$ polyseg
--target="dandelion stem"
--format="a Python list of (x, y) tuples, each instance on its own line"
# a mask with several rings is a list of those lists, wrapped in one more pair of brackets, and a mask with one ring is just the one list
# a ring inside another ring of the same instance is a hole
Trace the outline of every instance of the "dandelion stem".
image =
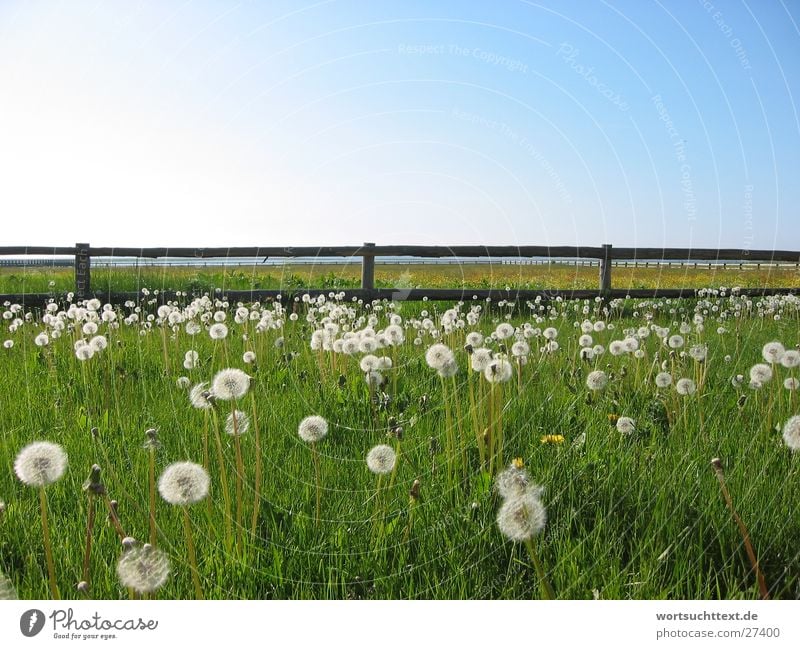
[(321, 492), (320, 473), (319, 460), (316, 442), (311, 442), (312, 458), (312, 462), (314, 467), (316, 498), (315, 519), (315, 523), (319, 526), (321, 514)]
[(150, 544), (155, 546), (157, 541), (156, 514), (156, 497), (155, 474), (155, 449), (151, 447), (149, 450), (149, 540)]
[(90, 561), (92, 545), (93, 533), (96, 515), (95, 498), (96, 497), (93, 493), (89, 492), (88, 497), (88, 508), (86, 534), (86, 541), (82, 569), (82, 579), (86, 584), (90, 584)]
[(227, 479), (224, 454), (220, 435), (218, 419), (215, 412), (213, 416), (214, 422), (215, 441), (217, 452), (217, 458), (220, 470), (220, 480), (222, 488), (225, 514), (226, 535), (225, 540), (226, 550), (230, 552), (232, 545), (232, 518), (230, 498)]
[(544, 599), (556, 599), (556, 596), (552, 586), (546, 576), (536, 551), (535, 544), (533, 539), (528, 539), (525, 543), (530, 555), (539, 579), (542, 597)]
[(196, 599), (200, 600), (204, 599), (203, 591), (198, 572), (195, 548), (190, 519), (189, 512), (187, 507), (183, 507), (183, 520), (187, 546), (188, 556), (192, 578)]
[(261, 441), (260, 432), (256, 410), (255, 394), (251, 391), (251, 398), (252, 418), (255, 435), (255, 469), (254, 502), (251, 525), (252, 536), (256, 536), (261, 503), (262, 462), (261, 451)]
[(726, 485), (721, 461), (717, 458), (714, 458), (711, 463), (717, 479), (719, 483), (722, 494), (728, 508), (741, 534), (749, 560), (755, 573), (761, 598), (765, 600), (770, 599), (769, 594), (764, 575), (760, 569), (758, 560), (752, 545), (749, 532), (742, 519), (735, 509), (733, 505), (732, 499)]
[(52, 598), (58, 600), (60, 599), (60, 595), (56, 581), (54, 563), (52, 553), (50, 535), (47, 512), (47, 501), (44, 487), (39, 488), (40, 502), (40, 506), (44, 545), (48, 574), (49, 582)]
[(236, 530), (237, 542), (241, 541), (240, 536), (243, 529), (242, 523), (243, 511), (243, 488), (244, 466), (243, 462), (240, 437), (238, 427), (238, 420), (236, 408), (236, 404), (234, 403), (232, 414), (235, 458), (236, 464)]

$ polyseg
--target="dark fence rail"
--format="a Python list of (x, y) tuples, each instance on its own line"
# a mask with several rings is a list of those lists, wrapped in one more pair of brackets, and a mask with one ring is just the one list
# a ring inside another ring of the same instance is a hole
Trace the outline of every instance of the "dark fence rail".
[[(710, 249), (700, 248), (615, 248), (609, 244), (593, 247), (561, 246), (493, 246), (465, 245), (447, 246), (395, 245), (379, 246), (369, 242), (360, 246), (300, 247), (261, 247), (161, 248), (93, 247), (85, 242), (69, 247), (20, 246), (0, 246), (0, 257), (33, 255), (72, 256), (75, 270), (75, 296), (80, 299), (94, 297), (113, 302), (141, 299), (141, 294), (103, 291), (99, 292), (91, 290), (91, 257), (116, 257), (192, 259), (281, 258), (361, 258), (361, 288), (343, 291), (348, 298), (370, 299), (417, 300), (424, 298), (433, 300), (482, 299), (526, 299), (564, 297), (568, 298), (617, 297), (648, 298), (657, 297), (688, 297), (696, 295), (697, 289), (612, 289), (612, 267), (616, 263), (658, 263), (737, 262), (740, 267), (744, 264), (785, 262), (800, 268), (800, 252), (783, 250)], [(599, 271), (597, 290), (514, 290), (486, 289), (375, 289), (375, 257), (405, 257), (421, 258), (485, 258), (523, 261), (531, 258), (597, 260)], [(229, 290), (224, 293), (229, 299), (246, 300), (277, 299), (290, 300), (302, 293), (316, 294), (327, 293), (332, 289), (317, 288), (300, 291), (259, 290)], [(40, 294), (0, 294), (0, 300), (32, 304), (45, 302), (55, 296)], [(764, 295), (799, 291), (791, 288), (756, 288), (740, 290), (743, 295)], [(176, 298), (175, 293), (159, 292), (158, 301)]]

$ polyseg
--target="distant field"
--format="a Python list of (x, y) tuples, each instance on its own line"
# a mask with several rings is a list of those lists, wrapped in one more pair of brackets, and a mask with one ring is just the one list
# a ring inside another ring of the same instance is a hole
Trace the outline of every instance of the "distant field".
[[(206, 291), (218, 288), (225, 290), (324, 288), (340, 289), (358, 287), (360, 283), (360, 264), (343, 264), (230, 267), (187, 267), (92, 268), (91, 284), (94, 290), (136, 291), (142, 288)], [(442, 265), (427, 264), (385, 265), (377, 264), (376, 269), (376, 286), (380, 288), (464, 288), (575, 289), (592, 289), (598, 286), (598, 267), (578, 267), (564, 264), (521, 266), (492, 264)], [(614, 288), (699, 288), (717, 286), (800, 288), (800, 272), (791, 268), (744, 268), (711, 269), (698, 267), (649, 268), (615, 267), (612, 274)], [(46, 268), (0, 268), (0, 293), (14, 293), (67, 292), (75, 287), (72, 268)]]

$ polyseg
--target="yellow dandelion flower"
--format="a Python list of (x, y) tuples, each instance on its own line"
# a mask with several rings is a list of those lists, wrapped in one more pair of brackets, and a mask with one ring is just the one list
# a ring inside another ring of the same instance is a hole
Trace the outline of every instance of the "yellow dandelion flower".
[(548, 434), (541, 437), (540, 443), (545, 444), (562, 444), (565, 440), (564, 436), (560, 434)]

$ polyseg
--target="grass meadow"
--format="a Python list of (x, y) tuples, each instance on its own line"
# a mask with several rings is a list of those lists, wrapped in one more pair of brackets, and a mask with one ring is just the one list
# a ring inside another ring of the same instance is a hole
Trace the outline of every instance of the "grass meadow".
[[(797, 438), (800, 300), (791, 296), (746, 298), (724, 289), (693, 300), (418, 303), (357, 303), (330, 296), (289, 303), (229, 304), (220, 292), (159, 307), (150, 295), (124, 305), (54, 303), (44, 312), (3, 305), (0, 461), (0, 591), (23, 598), (411, 598), (714, 599), (797, 598), (800, 594), (800, 456), (791, 449)], [(69, 458), (66, 468), (50, 456), (24, 465), (19, 452), (36, 440), (58, 444)], [(218, 271), (187, 270), (164, 280), (144, 272), (136, 279), (157, 288), (188, 280), (219, 282)], [(159, 479), (175, 462), (197, 463), (211, 480), (208, 491), (189, 474), (159, 488)], [(26, 280), (25, 290), (40, 290), (36, 282), (63, 281), (44, 271)], [(246, 288), (252, 277), (225, 274), (224, 288)], [(507, 282), (524, 269), (499, 267), (491, 281)], [(319, 427), (300, 423), (310, 415), (325, 418), (327, 435)], [(405, 279), (432, 285), (427, 267)], [(4, 271), (2, 290), (18, 290)], [(102, 288), (103, 271), (95, 269), (92, 282)], [(624, 269), (614, 269), (617, 286), (624, 285)], [(724, 495), (747, 528), (738, 527)]]
[[(273, 289), (294, 290), (321, 286), (335, 290), (360, 287), (360, 262), (344, 264), (324, 264), (304, 265), (287, 263), (281, 266), (185, 266), (93, 267), (92, 286), (94, 290), (106, 292), (135, 292), (143, 288), (193, 291)], [(596, 289), (598, 285), (598, 268), (571, 264), (534, 265), (470, 264), (378, 264), (374, 267), (376, 288), (453, 288), (576, 289)], [(667, 267), (617, 266), (612, 270), (614, 288), (702, 288), (710, 286), (735, 286), (755, 288), (800, 288), (800, 271), (789, 266), (756, 268), (746, 266), (741, 269), (732, 264), (725, 268), (700, 264)], [(0, 268), (0, 293), (16, 294), (31, 293), (65, 293), (74, 289), (74, 276), (72, 268), (52, 267)]]

